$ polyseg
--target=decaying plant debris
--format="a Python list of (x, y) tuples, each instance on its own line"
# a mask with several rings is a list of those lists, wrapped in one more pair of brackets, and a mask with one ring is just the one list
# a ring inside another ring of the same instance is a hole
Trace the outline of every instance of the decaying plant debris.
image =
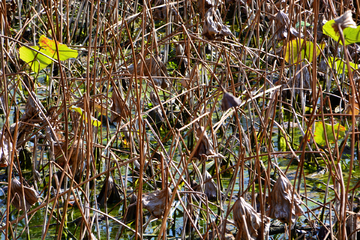
[[(15, 178), (11, 179), (11, 184), (10, 197), (12, 200), (12, 205), (18, 209), (19, 210), (29, 210), (31, 206), (37, 202), (39, 197), (38, 194), (33, 188), (23, 185), (23, 189), (22, 191), (22, 186), (19, 180)], [(25, 201), (25, 206), (24, 204)]]
[(232, 107), (236, 107), (240, 105), (241, 104), (241, 100), (235, 97), (230, 93), (226, 92), (224, 92), (222, 102), (221, 107), (223, 111), (227, 111), (228, 109)]
[(282, 11), (279, 11), (276, 15), (275, 20), (276, 32), (277, 34), (276, 35), (278, 40), (283, 40), (287, 38), (289, 32), (290, 32), (290, 36), (289, 40), (292, 40), (298, 37), (300, 37), (300, 35), (298, 31), (290, 25), (290, 20), (287, 14)]
[(209, 40), (213, 40), (216, 38), (223, 38), (229, 36), (233, 35), (232, 34), (229, 28), (225, 25), (223, 23), (218, 9), (212, 7), (206, 12), (202, 35), (209, 39)]
[[(235, 203), (233, 208), (234, 220), (235, 224), (238, 229), (238, 233), (237, 234), (236, 239), (243, 240), (247, 239), (252, 240), (258, 240), (261, 235), (264, 236), (268, 235), (269, 231), (270, 224), (270, 220), (269, 218), (258, 213), (255, 210), (250, 204), (246, 202), (244, 198), (240, 197)], [(264, 231), (261, 233), (259, 232)]]
[(275, 218), (287, 223), (294, 223), (297, 217), (303, 215), (304, 213), (300, 205), (302, 202), (300, 198), (294, 193), (292, 185), (288, 179), (280, 174), (280, 175), (273, 187), (271, 192), (270, 211), (270, 217)]
[[(143, 67), (143, 74), (149, 77), (150, 75), (153, 81), (154, 81), (155, 85), (159, 86), (164, 89), (166, 89), (169, 85), (167, 78), (168, 77), (168, 73), (167, 69), (160, 56), (158, 54), (157, 56), (153, 56), (147, 59), (145, 59), (144, 63), (141, 59), (140, 63), (138, 63), (136, 68), (137, 70), (137, 74), (140, 75), (141, 67)], [(128, 68), (131, 73), (133, 73), (135, 69), (134, 65), (132, 65)], [(149, 78), (148, 83), (152, 84), (151, 80)]]
[(144, 208), (148, 210), (153, 216), (157, 218), (161, 218), (163, 215), (168, 202), (171, 196), (171, 191), (169, 188), (165, 188), (165, 189), (146, 194), (143, 195), (142, 201)]
[[(359, 7), (356, 1), (321, 0), (317, 1), (204, 0), (96, 1), (45, 1), (5, 0), (0, 5), (0, 43), (1, 47), (0, 90), (0, 238), (22, 239), (27, 238), (56, 239), (136, 239), (155, 238), (204, 239), (221, 238), (254, 239), (267, 238), (267, 232), (274, 239), (353, 239), (358, 236), (360, 185), (359, 89), (360, 43)], [(273, 224), (268, 232), (269, 218)]]

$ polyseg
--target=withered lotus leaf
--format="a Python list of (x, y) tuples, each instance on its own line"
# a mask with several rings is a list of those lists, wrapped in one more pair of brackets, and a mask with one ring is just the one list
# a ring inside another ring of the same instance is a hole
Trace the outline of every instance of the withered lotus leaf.
[(1, 135), (0, 148), (0, 167), (7, 167), (9, 163), (10, 157), (11, 152), (13, 148), (13, 144), (10, 137), (10, 134), (5, 131), (7, 131), (4, 127), (3, 129), (3, 134)]
[(287, 38), (288, 34), (288, 30), (290, 27), (290, 39), (288, 40), (292, 40), (297, 37), (300, 37), (300, 35), (296, 29), (292, 27), (291, 28), (290, 20), (287, 14), (286, 15), (283, 11), (279, 11), (276, 16), (275, 19), (276, 32), (277, 34), (276, 36), (278, 40), (283, 40)]
[(111, 107), (112, 112), (111, 114), (110, 121), (113, 122), (119, 122), (122, 120), (120, 119), (125, 119), (129, 116), (130, 112), (128, 107), (125, 102), (118, 94), (116, 90), (114, 90), (112, 94), (112, 99), (113, 103)]
[[(295, 192), (293, 192), (293, 187), (290, 181), (284, 176), (280, 175), (273, 187), (271, 194), (270, 207), (270, 217), (275, 218), (283, 222), (289, 223), (294, 223), (297, 216), (303, 215), (304, 213), (300, 205), (302, 203), (301, 199), (297, 196)], [(294, 202), (292, 207), (292, 201)]]
[(153, 16), (154, 20), (166, 20), (166, 6), (161, 7), (157, 7), (158, 6), (164, 5), (165, 1), (163, 0), (156, 0), (155, 3), (155, 7), (156, 7), (153, 11)]
[(227, 26), (223, 24), (219, 10), (213, 7), (206, 12), (205, 17), (202, 35), (209, 39), (209, 40), (213, 40), (216, 38), (223, 38), (232, 34), (230, 30)]
[(145, 209), (147, 209), (154, 217), (161, 218), (163, 215), (165, 211), (166, 203), (170, 198), (171, 194), (171, 190), (168, 188), (166, 188), (160, 191), (158, 190), (156, 191), (151, 193), (145, 194), (142, 196), (142, 203)]
[(353, 28), (357, 28), (357, 26), (352, 17), (352, 13), (351, 10), (348, 10), (342, 15), (334, 19), (335, 23), (332, 26), (337, 34), (339, 31), (339, 27), (341, 27), (343, 29), (348, 27)]
[(213, 201), (217, 199), (217, 192), (218, 192), (216, 184), (212, 178), (213, 178), (207, 170), (205, 173), (204, 179), (205, 185), (204, 192), (210, 201)]
[[(168, 73), (166, 66), (162, 61), (159, 55), (155, 57), (153, 56), (150, 58), (145, 60), (143, 67), (143, 71), (145, 76), (151, 76), (155, 84), (155, 85), (159, 86), (165, 90), (168, 86), (167, 77), (169, 76)], [(137, 74), (140, 75), (141, 67), (141, 61), (137, 66)], [(128, 67), (130, 73), (134, 73), (134, 65), (132, 65)]]
[(86, 153), (85, 151), (85, 147), (83, 142), (80, 138), (80, 140), (71, 141), (71, 140), (67, 142), (71, 145), (69, 147), (65, 145), (65, 142), (63, 142), (59, 145), (54, 145), (54, 152), (55, 158), (57, 162), (60, 166), (64, 167), (66, 162), (64, 155), (62, 154), (62, 150), (65, 154), (66, 148), (68, 148), (68, 153), (71, 154), (69, 158), (69, 166), (72, 166), (73, 171), (74, 175), (78, 169), (82, 164), (84, 162)]
[(130, 199), (130, 203), (126, 211), (124, 218), (124, 222), (127, 223), (135, 220), (136, 219), (137, 209), (137, 196), (134, 194), (133, 194)]
[(24, 189), (24, 195), (23, 195), (22, 190), (22, 189), (20, 181), (15, 178), (14, 177), (11, 181), (11, 186), (10, 197), (12, 201), (13, 206), (19, 210), (25, 210), (23, 200), (23, 196), (25, 198), (26, 210), (29, 210), (31, 206), (37, 202), (39, 197), (35, 189), (28, 187), (24, 185), (23, 187)]
[(120, 191), (114, 180), (110, 175), (108, 178), (108, 179), (105, 180), (98, 197), (97, 200), (100, 205), (105, 205), (103, 204), (107, 201), (109, 203), (116, 203), (120, 201), (121, 199), (120, 195)]
[(225, 111), (232, 107), (236, 107), (240, 105), (241, 104), (241, 100), (232, 95), (231, 93), (225, 92), (223, 96), (221, 107), (223, 111)]
[(36, 104), (35, 101), (38, 102), (40, 102), (38, 98), (34, 92), (32, 92), (31, 96), (28, 97), (27, 102), (25, 107), (25, 111), (23, 115), (21, 116), (20, 121), (25, 122), (32, 121), (36, 121), (40, 120), (39, 109)]
[(255, 240), (259, 239), (260, 235), (260, 231), (262, 230), (262, 225), (264, 225), (264, 231), (263, 235), (265, 236), (269, 230), (270, 224), (270, 220), (267, 216), (263, 216), (263, 222), (261, 215), (255, 211), (255, 209), (241, 197), (235, 202), (233, 209), (233, 213), (235, 225), (239, 229), (237, 234), (236, 239), (243, 240)]
[(199, 139), (203, 132), (203, 136), (201, 142), (198, 147), (194, 155), (194, 157), (201, 158), (201, 156), (206, 155), (204, 156), (216, 155), (216, 153), (213, 147), (212, 141), (209, 138), (206, 132), (203, 127), (197, 127), (196, 132), (197, 139), (198, 137)]
[[(165, 121), (164, 118), (161, 108), (157, 107), (159, 108), (157, 108), (150, 112), (152, 113), (149, 115), (153, 115), (155, 114), (154, 118), (153, 119), (154, 121), (159, 120), (161, 122)], [(155, 94), (154, 92), (150, 92), (150, 96), (151, 104), (152, 102), (153, 106), (157, 106), (160, 105), (160, 101), (159, 100)]]

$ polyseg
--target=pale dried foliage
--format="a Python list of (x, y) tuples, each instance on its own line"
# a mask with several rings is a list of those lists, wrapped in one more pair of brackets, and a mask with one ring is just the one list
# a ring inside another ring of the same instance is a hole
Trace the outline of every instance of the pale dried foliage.
[(352, 17), (352, 13), (351, 10), (348, 10), (342, 15), (334, 19), (335, 20), (335, 24), (333, 24), (333, 26), (338, 33), (339, 29), (337, 28), (341, 27), (343, 29), (350, 27), (351, 28), (357, 28), (357, 26)]
[(304, 213), (300, 205), (302, 202), (298, 195), (293, 191), (293, 187), (290, 181), (284, 176), (280, 175), (273, 187), (271, 192), (270, 209), (270, 217), (275, 218), (283, 222), (289, 223), (294, 223), (297, 217), (303, 215)]
[[(255, 210), (250, 204), (246, 202), (244, 198), (240, 197), (235, 203), (233, 207), (233, 211), (234, 221), (237, 228), (238, 228), (238, 232), (236, 236), (236, 240), (258, 240), (261, 235), (265, 236), (268, 234), (270, 225), (270, 220), (269, 218), (258, 213)], [(262, 229), (265, 231), (261, 234)]]

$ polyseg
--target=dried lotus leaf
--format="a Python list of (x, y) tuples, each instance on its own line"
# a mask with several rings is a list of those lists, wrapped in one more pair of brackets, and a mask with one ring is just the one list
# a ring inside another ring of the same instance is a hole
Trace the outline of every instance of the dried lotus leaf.
[(223, 111), (226, 111), (232, 107), (236, 107), (240, 105), (241, 104), (241, 100), (232, 95), (231, 93), (225, 92), (223, 96), (221, 107)]
[(123, 99), (118, 94), (116, 90), (114, 89), (112, 96), (113, 105), (111, 107), (112, 112), (111, 114), (110, 121), (113, 122), (119, 122), (122, 120), (120, 119), (125, 119), (129, 116), (130, 112), (128, 107)]
[(254, 208), (241, 197), (235, 202), (233, 209), (233, 213), (235, 225), (239, 229), (237, 234), (236, 239), (247, 240), (257, 240), (261, 236), (260, 232), (262, 229), (262, 225), (264, 225), (264, 231), (263, 236), (267, 235), (269, 231), (270, 225), (270, 219), (264, 215), (263, 218), (264, 222), (262, 222), (262, 218), (260, 214), (256, 212)]
[(154, 217), (161, 218), (164, 214), (167, 201), (169, 200), (171, 195), (171, 190), (168, 188), (166, 188), (160, 191), (156, 191), (152, 193), (144, 194), (142, 197), (142, 203), (145, 209), (147, 209)]
[(291, 28), (290, 20), (287, 14), (286, 15), (283, 11), (279, 11), (275, 17), (276, 35), (276, 36), (278, 40), (283, 40), (287, 38), (288, 34), (288, 30), (290, 27), (290, 36), (289, 40), (292, 40), (297, 37), (300, 37), (300, 35), (296, 29), (292, 27)]
[[(25, 210), (23, 200), (23, 196), (22, 189), (20, 181), (15, 178), (14, 177), (11, 181), (11, 186), (10, 197), (12, 201), (13, 206), (19, 210)], [(25, 197), (26, 210), (29, 210), (30, 207), (37, 202), (39, 197), (35, 189), (25, 186), (23, 186), (24, 190), (24, 199)]]
[[(69, 142), (71, 145), (68, 149), (68, 153), (70, 154), (71, 152), (71, 156), (69, 158), (69, 166), (72, 166), (74, 176), (79, 167), (81, 167), (83, 162), (84, 162), (86, 153), (84, 144), (82, 140), (81, 139), (79, 140), (75, 140), (72, 144), (70, 140)], [(65, 154), (67, 146), (66, 147), (65, 142), (63, 142), (59, 145), (54, 145), (54, 153), (56, 161), (61, 167), (64, 167), (66, 162), (65, 158), (62, 153), (62, 150)]]
[(109, 203), (116, 203), (120, 201), (121, 199), (120, 195), (120, 191), (114, 180), (110, 175), (106, 180), (105, 180), (98, 197), (97, 200), (100, 205), (104, 205), (106, 200)]
[(209, 39), (209, 40), (213, 40), (216, 38), (223, 38), (232, 34), (230, 30), (227, 26), (223, 24), (220, 14), (219, 10), (212, 7), (206, 12), (205, 17), (202, 35)]
[(341, 29), (344, 29), (348, 27), (353, 28), (357, 28), (357, 26), (352, 17), (352, 13), (351, 10), (348, 10), (342, 15), (334, 19), (335, 23), (332, 26), (337, 34), (338, 32), (339, 34), (339, 27), (341, 27)]
[(202, 127), (197, 127), (196, 132), (196, 137), (199, 139), (203, 132), (203, 136), (199, 145), (195, 152), (194, 157), (198, 158), (200, 159), (203, 155), (207, 156), (216, 155), (216, 153), (213, 147), (213, 143), (212, 142), (209, 138), (204, 128)]
[(215, 201), (217, 198), (217, 194), (218, 192), (216, 184), (212, 178), (213, 178), (208, 171), (205, 172), (204, 181), (205, 183), (204, 192), (210, 201)]
[[(303, 215), (304, 213), (300, 205), (302, 202), (301, 200), (295, 192), (293, 192), (293, 187), (289, 180), (284, 176), (280, 175), (273, 187), (271, 194), (270, 207), (270, 217), (275, 218), (283, 222), (290, 223), (294, 223), (297, 216)], [(292, 200), (294, 200), (293, 207), (292, 206)]]
[[(146, 76), (151, 76), (155, 84), (155, 85), (159, 86), (164, 89), (168, 88), (167, 77), (169, 76), (167, 70), (166, 66), (162, 61), (159, 55), (155, 57), (153, 56), (150, 58), (145, 60), (143, 68), (144, 74)], [(134, 73), (134, 65), (132, 65), (128, 67), (130, 73)], [(137, 74), (140, 75), (140, 71), (141, 61), (137, 66)]]

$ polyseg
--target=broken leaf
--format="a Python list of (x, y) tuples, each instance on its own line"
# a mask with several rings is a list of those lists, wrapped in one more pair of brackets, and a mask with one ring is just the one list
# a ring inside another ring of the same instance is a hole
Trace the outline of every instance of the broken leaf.
[(20, 181), (15, 178), (14, 177), (11, 181), (11, 186), (10, 197), (12, 201), (13, 206), (19, 210), (25, 210), (24, 205), (24, 200), (25, 198), (26, 210), (27, 210), (35, 203), (37, 202), (39, 197), (36, 191), (32, 188), (25, 186), (26, 185), (23, 186), (24, 190), (24, 196), (22, 192), (22, 187)]
[(53, 61), (46, 56), (56, 59), (58, 59), (57, 54), (57, 48), (59, 53), (59, 60), (64, 61), (70, 58), (75, 58), (79, 55), (77, 51), (69, 48), (65, 45), (59, 43), (47, 38), (43, 34), (39, 40), (39, 46), (32, 46), (33, 49), (37, 50), (46, 55), (45, 56), (27, 47), (26, 46), (20, 47), (19, 52), (21, 59), (30, 65), (33, 72), (38, 72), (43, 69), (51, 63)]
[(294, 223), (297, 216), (303, 215), (304, 213), (300, 205), (302, 202), (300, 198), (296, 194), (293, 190), (293, 186), (288, 179), (280, 174), (280, 175), (273, 187), (271, 192), (270, 209), (270, 217), (275, 218), (283, 222), (289, 223)]
[(166, 204), (168, 200), (169, 200), (171, 195), (171, 191), (168, 187), (164, 189), (158, 192), (158, 190), (152, 193), (144, 194), (142, 197), (142, 201), (144, 208), (148, 210), (154, 217), (161, 218), (163, 214), (165, 211)]
[(236, 239), (240, 239), (255, 240), (260, 239), (260, 231), (262, 231), (262, 227), (264, 224), (264, 230), (263, 237), (269, 232), (270, 224), (270, 220), (267, 216), (263, 216), (263, 222), (260, 214), (256, 212), (254, 208), (241, 197), (235, 202), (233, 209), (233, 213), (235, 225), (239, 229), (237, 234)]

